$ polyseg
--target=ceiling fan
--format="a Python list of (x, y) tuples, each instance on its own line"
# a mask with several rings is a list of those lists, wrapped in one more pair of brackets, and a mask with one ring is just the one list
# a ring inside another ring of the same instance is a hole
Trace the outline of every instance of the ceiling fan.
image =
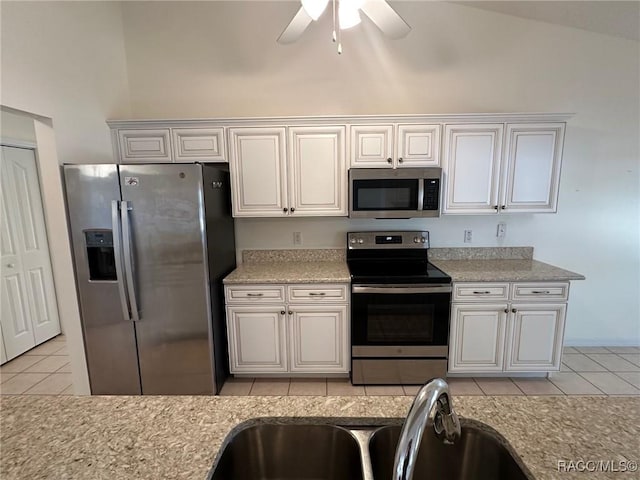
[[(350, 28), (361, 22), (360, 12), (364, 13), (387, 37), (395, 39), (404, 37), (408, 34), (411, 28), (397, 12), (384, 0), (332, 0), (333, 12), (333, 41), (338, 43), (338, 54), (342, 51), (339, 39), (340, 31)], [(312, 22), (318, 20), (327, 7), (329, 0), (301, 0), (301, 7), (277, 40), (281, 44), (289, 44), (297, 41)], [(336, 13), (336, 2), (338, 6)]]

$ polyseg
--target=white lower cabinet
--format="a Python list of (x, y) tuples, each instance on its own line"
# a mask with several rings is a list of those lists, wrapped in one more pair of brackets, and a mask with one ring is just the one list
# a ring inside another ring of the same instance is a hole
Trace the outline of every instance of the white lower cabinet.
[[(502, 290), (505, 284), (480, 284), (468, 284), (471, 288), (467, 289), (465, 283), (454, 284), (454, 291), (469, 291), (472, 298), (465, 298), (465, 302), (453, 301), (449, 353), (449, 373), (547, 372), (560, 370), (563, 338), (567, 304), (557, 299), (568, 299), (568, 283), (510, 284), (508, 303), (490, 303), (489, 292)], [(531, 293), (527, 303), (512, 301), (527, 293)]]
[(282, 312), (283, 307), (265, 306), (232, 306), (227, 308), (228, 335), (231, 373), (265, 373), (286, 372), (288, 368), (287, 363), (287, 346), (285, 340), (285, 316)]
[(511, 320), (507, 337), (505, 367), (505, 371), (559, 371), (566, 312), (566, 304), (548, 305), (530, 305), (512, 304)]
[[(349, 373), (350, 364), (349, 310), (347, 285), (295, 285), (291, 286), (265, 285), (226, 286), (225, 292), (230, 363), (230, 371), (234, 374), (318, 374)], [(283, 303), (275, 303), (277, 295), (266, 295), (271, 292), (286, 291)]]
[(349, 355), (347, 315), (347, 306), (296, 306), (290, 317), (289, 332), (291, 360), (290, 371), (295, 372), (322, 373), (340, 373), (348, 371), (348, 365), (345, 360)]
[(453, 372), (457, 371), (466, 372), (487, 372), (502, 371), (503, 367), (505, 334), (507, 313), (505, 313), (508, 305), (460, 305), (454, 304), (452, 308), (451, 337), (451, 345), (449, 355), (449, 370)]

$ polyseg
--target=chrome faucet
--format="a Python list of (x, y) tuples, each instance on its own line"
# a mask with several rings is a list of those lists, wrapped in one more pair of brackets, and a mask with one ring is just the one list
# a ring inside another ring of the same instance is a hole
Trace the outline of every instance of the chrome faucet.
[(393, 480), (412, 480), (417, 456), (424, 431), (428, 421), (432, 417), (433, 425), (436, 436), (448, 444), (454, 443), (462, 434), (458, 417), (453, 409), (448, 384), (443, 380), (438, 378), (432, 380), (423, 386), (416, 395), (402, 428), (395, 455), (393, 474)]

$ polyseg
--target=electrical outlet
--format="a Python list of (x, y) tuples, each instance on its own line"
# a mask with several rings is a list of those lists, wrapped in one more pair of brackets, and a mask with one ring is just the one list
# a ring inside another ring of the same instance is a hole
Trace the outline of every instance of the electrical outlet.
[(300, 232), (293, 232), (293, 245), (302, 245), (303, 242), (302, 237), (302, 233)]
[(497, 225), (497, 229), (496, 236), (499, 238), (504, 238), (506, 234), (506, 224), (504, 223), (500, 223)]
[(472, 243), (472, 230), (464, 230), (464, 243)]

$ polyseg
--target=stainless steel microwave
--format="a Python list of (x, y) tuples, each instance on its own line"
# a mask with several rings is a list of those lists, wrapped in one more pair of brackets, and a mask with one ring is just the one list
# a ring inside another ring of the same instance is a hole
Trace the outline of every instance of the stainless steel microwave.
[(438, 217), (440, 213), (440, 198), (442, 170), (438, 167), (423, 168), (379, 169), (349, 169), (349, 218), (395, 218)]

